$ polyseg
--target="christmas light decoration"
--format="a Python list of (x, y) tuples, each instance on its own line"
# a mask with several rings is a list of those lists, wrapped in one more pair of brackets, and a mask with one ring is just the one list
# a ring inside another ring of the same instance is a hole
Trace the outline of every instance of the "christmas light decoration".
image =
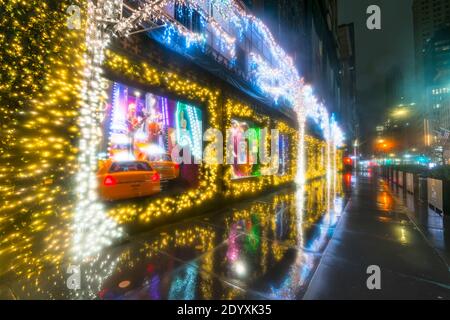
[(76, 189), (77, 203), (74, 216), (74, 240), (73, 250), (75, 259), (84, 259), (93, 255), (98, 252), (104, 247), (110, 245), (113, 239), (121, 237), (122, 231), (110, 217), (106, 216), (103, 206), (98, 197), (97, 172), (98, 160), (97, 155), (99, 142), (102, 136), (99, 126), (101, 119), (102, 101), (105, 97), (104, 92), (105, 82), (102, 76), (102, 67), (104, 60), (104, 51), (110, 42), (110, 36), (103, 30), (99, 29), (95, 18), (99, 11), (104, 10), (103, 14), (107, 17), (113, 14), (109, 7), (95, 7), (93, 3), (88, 2), (87, 13), (86, 47), (87, 51), (84, 57), (85, 62), (84, 75), (81, 92), (81, 103), (79, 123), (80, 133), (79, 141), (78, 172), (75, 180), (77, 185)]
[[(113, 35), (129, 36), (152, 23), (175, 27), (176, 32), (188, 37), (190, 43), (208, 41), (206, 34), (195, 35), (166, 14), (166, 10), (174, 1), (141, 1), (142, 7), (129, 11), (131, 16), (123, 17), (122, 0), (98, 0), (96, 6), (91, 2), (61, 0), (56, 3), (48, 1), (0, 1), (6, 17), (0, 23), (0, 66), (4, 80), (0, 85), (0, 115), (2, 119), (3, 138), (0, 143), (0, 193), (3, 201), (0, 207), (0, 232), (5, 235), (0, 239), (0, 259), (11, 262), (0, 265), (1, 274), (16, 269), (17, 274), (30, 275), (40, 274), (47, 263), (58, 263), (71, 254), (78, 260), (95, 260), (99, 251), (124, 233), (118, 224), (133, 221), (149, 223), (199, 207), (216, 196), (220, 182), (219, 165), (201, 165), (199, 172), (199, 188), (174, 196), (164, 196), (137, 204), (119, 204), (108, 209), (98, 200), (96, 186), (97, 157), (96, 148), (101, 138), (100, 125), (103, 103), (106, 98), (102, 69), (106, 69), (145, 86), (154, 86), (202, 106), (207, 114), (205, 126), (223, 130), (219, 90), (199, 84), (168, 71), (162, 71), (141, 61), (131, 62), (125, 57), (107, 50)], [(313, 94), (312, 88), (301, 84), (292, 61), (276, 43), (267, 28), (256, 18), (248, 14), (233, 1), (212, 1), (213, 6), (239, 32), (233, 37), (216, 18), (205, 15), (205, 24), (225, 45), (223, 51), (233, 58), (244, 33), (252, 28), (261, 35), (271, 57), (277, 64), (271, 64), (256, 52), (250, 52), (253, 79), (264, 93), (279, 102), (283, 99), (291, 103), (298, 116), (299, 132), (286, 123), (253, 113), (250, 107), (230, 101), (226, 108), (226, 122), (233, 116), (249, 118), (279, 129), (281, 133), (287, 135), (291, 146), (288, 175), (263, 177), (248, 183), (227, 181), (227, 197), (238, 197), (292, 181), (296, 177), (303, 184), (309, 173), (305, 173), (305, 119), (309, 116), (318, 121), (330, 146), (329, 156), (339, 159), (339, 148), (344, 138), (342, 132)], [(79, 5), (85, 18), (79, 30), (68, 30), (66, 9), (73, 4)], [(43, 239), (43, 253), (37, 257), (33, 242), (37, 239)], [(191, 7), (200, 8), (201, 1), (183, 1)], [(61, 223), (51, 223), (50, 217), (61, 217)], [(339, 168), (340, 163), (337, 159), (334, 167)]]
[[(296, 170), (297, 146), (297, 133), (295, 129), (283, 122), (278, 120), (272, 122), (268, 116), (258, 114), (249, 106), (231, 99), (227, 99), (225, 106), (225, 128), (231, 128), (231, 123), (233, 118), (252, 121), (261, 127), (268, 128), (275, 128), (279, 130), (279, 133), (285, 135), (291, 142), (291, 149), (289, 150), (288, 173), (282, 176), (274, 175), (262, 175), (258, 177), (253, 177), (249, 181), (248, 179), (242, 180), (241, 179), (235, 180), (232, 179), (232, 165), (226, 165), (225, 171), (223, 176), (225, 187), (224, 195), (227, 197), (232, 197), (236, 198), (262, 191), (267, 188), (281, 185), (293, 182)], [(265, 142), (266, 150), (271, 149), (269, 148), (270, 140), (270, 136), (268, 136)], [(261, 165), (262, 172), (270, 168), (270, 163), (266, 165)], [(225, 148), (225, 154), (224, 158), (227, 159), (227, 148)]]
[[(215, 196), (218, 185), (218, 165), (208, 164), (201, 164), (199, 167), (199, 184), (198, 188), (180, 194), (176, 196), (161, 197), (156, 200), (151, 199), (140, 204), (119, 204), (115, 206), (108, 211), (108, 215), (114, 218), (119, 224), (140, 221), (138, 222), (147, 223), (157, 221), (157, 219), (166, 218), (184, 212), (193, 207), (198, 207), (206, 201), (211, 199)], [(147, 63), (143, 62), (133, 63), (126, 58), (111, 51), (106, 51), (105, 68), (116, 73), (127, 75), (129, 79), (136, 81), (145, 85), (155, 86), (156, 85), (186, 99), (200, 102), (196, 105), (206, 105), (208, 116), (207, 127), (219, 129), (220, 127), (218, 121), (219, 109), (217, 101), (219, 96), (219, 91), (207, 88), (188, 80), (183, 80), (176, 74), (169, 72), (162, 72), (150, 67)], [(200, 120), (193, 115), (194, 122)]]
[[(258, 65), (254, 69), (258, 73), (257, 78), (264, 91), (273, 95), (276, 101), (279, 97), (284, 96), (287, 100), (294, 101), (292, 96), (297, 97), (301, 96), (303, 87), (299, 80), (297, 72), (293, 66), (292, 61), (276, 43), (267, 28), (257, 19), (246, 14), (239, 8), (237, 8), (234, 3), (227, 8), (221, 7), (220, 11), (236, 23), (242, 21), (241, 26), (249, 26), (248, 20), (262, 34), (265, 42), (268, 46), (270, 52), (282, 66), (277, 70), (271, 69), (260, 59), (256, 53), (252, 55), (254, 64)], [(157, 5), (150, 0), (142, 7), (133, 12), (131, 16), (117, 23), (114, 30), (120, 34), (127, 34), (137, 26), (146, 21), (155, 21), (156, 18), (161, 19), (167, 24), (175, 25), (182, 29), (178, 22), (169, 19), (167, 15), (167, 9), (168, 1), (160, 1)], [(325, 140), (330, 143), (330, 132), (328, 114), (323, 105), (317, 103), (316, 100), (308, 90), (305, 90), (304, 97), (305, 103), (297, 103), (294, 107), (299, 115), (300, 123), (300, 128), (304, 128), (304, 123), (306, 116), (311, 116), (318, 121), (320, 126), (324, 132)], [(178, 5), (184, 5), (191, 9), (193, 8), (200, 13), (205, 14), (201, 9), (203, 4), (200, 4), (195, 1), (179, 1)], [(272, 178), (268, 177), (257, 182), (247, 186), (250, 193), (261, 190), (265, 180), (269, 180)], [(273, 73), (276, 77), (281, 77), (278, 83), (279, 88), (274, 88), (268, 81), (268, 73)], [(299, 168), (305, 167), (302, 163), (304, 156), (304, 147), (299, 148), (300, 156)], [(301, 129), (299, 137), (301, 145), (304, 140), (304, 133)], [(327, 164), (330, 164), (330, 146), (328, 146), (327, 155), (328, 159)], [(145, 217), (148, 221), (150, 217), (141, 215), (141, 218)], [(243, 18), (236, 20), (236, 16)], [(215, 5), (220, 7), (221, 4), (217, 3)], [(308, 98), (313, 102), (309, 103)], [(227, 174), (225, 179), (227, 182)], [(161, 213), (154, 213), (158, 215)]]
[(67, 8), (73, 4), (82, 6), (81, 1), (60, 1), (56, 3), (47, 1), (13, 1), (0, 1), (4, 16), (0, 22), (0, 54), (2, 81), (0, 85), (0, 116), (2, 120), (2, 138), (0, 144), (0, 196), (2, 200), (0, 207), (0, 259), (4, 262), (0, 266), (0, 274), (12, 272), (18, 275), (38, 277), (49, 263), (57, 263), (67, 256), (71, 243), (73, 213), (76, 204), (70, 187), (78, 167), (77, 159), (79, 130), (77, 120), (79, 113), (81, 86), (81, 73), (84, 67), (83, 50), (85, 39), (85, 30), (67, 29)]

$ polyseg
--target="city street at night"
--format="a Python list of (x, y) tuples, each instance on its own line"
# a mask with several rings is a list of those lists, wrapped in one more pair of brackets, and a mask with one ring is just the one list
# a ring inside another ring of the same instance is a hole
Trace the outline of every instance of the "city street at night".
[[(329, 188), (325, 180), (318, 180), (306, 186), (305, 208), (299, 208), (298, 193), (293, 189), (286, 189), (253, 200), (240, 203), (220, 211), (162, 227), (136, 236), (123, 237), (121, 244), (103, 250), (97, 259), (81, 267), (87, 272), (82, 274), (91, 290), (76, 292), (68, 289), (60, 278), (69, 262), (47, 263), (41, 276), (28, 266), (27, 261), (39, 261), (42, 252), (18, 252), (25, 259), (16, 259), (14, 268), (22, 275), (2, 284), (1, 298), (38, 299), (55, 299), (82, 298), (159, 300), (164, 299), (277, 299), (449, 299), (450, 229), (448, 219), (439, 224), (440, 216), (423, 208), (414, 209), (406, 206), (407, 200), (376, 175), (366, 173), (359, 176), (338, 176), (339, 182)], [(366, 286), (367, 267), (375, 262), (381, 267), (383, 291), (369, 291)], [(36, 248), (43, 239), (32, 233), (27, 236)], [(69, 221), (59, 221), (58, 226), (69, 228)]]
[(278, 318), (282, 311), (296, 312), (298, 305), (317, 307), (313, 301), (376, 300), (450, 300), (450, 2), (446, 0), (170, 0), (0, 0), (0, 300), (6, 304), (18, 300), (65, 300), (59, 304), (80, 300), (87, 304), (107, 303), (117, 307), (117, 301), (145, 300), (145, 305), (180, 319), (252, 316)]
[[(223, 210), (159, 228), (146, 233), (121, 239), (122, 244), (103, 250), (97, 260), (88, 262), (89, 267), (80, 266), (89, 273), (83, 274), (91, 289), (98, 288), (98, 291), (86, 291), (87, 296), (80, 298), (127, 299), (294, 299), (302, 298), (340, 218), (348, 196), (340, 182), (329, 189), (325, 180), (321, 179), (308, 185), (306, 189), (307, 198), (304, 209), (298, 207), (298, 196), (295, 189), (286, 189), (249, 201), (239, 203)], [(36, 279), (34, 270), (28, 270), (27, 260), (36, 261), (42, 253), (36, 251), (25, 261), (17, 261), (15, 267), (24, 270), (23, 274), (1, 292), (17, 298), (76, 298), (71, 294), (78, 293), (67, 289), (64, 282), (59, 279), (64, 272), (67, 263), (61, 261), (57, 264), (44, 266), (47, 271)], [(30, 233), (29, 238), (36, 242), (41, 240)], [(65, 224), (61, 221), (60, 231)], [(62, 284), (55, 287), (54, 282)]]

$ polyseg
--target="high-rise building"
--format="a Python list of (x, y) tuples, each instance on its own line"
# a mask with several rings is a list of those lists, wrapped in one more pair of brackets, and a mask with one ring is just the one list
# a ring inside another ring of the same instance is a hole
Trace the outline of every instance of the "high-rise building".
[(448, 101), (450, 97), (450, 26), (437, 31), (432, 38), (428, 40), (425, 48), (424, 55), (425, 59), (424, 64), (424, 70), (427, 96), (428, 114), (435, 125), (436, 129), (450, 129), (450, 109), (448, 105)]
[(445, 149), (449, 147), (448, 141), (441, 139), (442, 135), (450, 128), (450, 1), (446, 0), (415, 0), (413, 5), (416, 67), (417, 91), (418, 92), (417, 101), (423, 106), (421, 112), (423, 116), (424, 130), (424, 141), (429, 153), (435, 162), (439, 163), (448, 162), (450, 159), (446, 159), (445, 154), (449, 154)]
[(411, 156), (423, 155), (423, 144), (422, 140), (423, 134), (423, 125), (420, 113), (420, 106), (413, 102), (409, 102), (392, 106), (388, 109), (384, 123), (376, 128), (377, 134), (377, 138), (375, 141), (374, 149), (379, 156), (386, 156), (390, 154), (394, 157), (400, 157), (403, 159), (407, 159)]
[(416, 73), (417, 91), (421, 93), (417, 98), (423, 101), (425, 100), (425, 92), (424, 88), (425, 84), (424, 63), (425, 58), (424, 55), (424, 51), (428, 40), (434, 36), (435, 32), (450, 24), (450, 1), (446, 0), (414, 0), (413, 7), (414, 30), (415, 52)]
[(341, 25), (338, 28), (339, 49), (341, 65), (341, 85), (342, 89), (341, 96), (341, 106), (343, 117), (343, 123), (349, 140), (353, 142), (353, 145), (358, 145), (357, 141), (359, 134), (359, 124), (356, 107), (356, 77), (355, 52), (354, 23)]
[(426, 135), (431, 137), (430, 142), (431, 151), (435, 156), (437, 163), (446, 163), (450, 161), (450, 145), (447, 136), (450, 129), (450, 27), (445, 27), (433, 33), (435, 34), (427, 41), (424, 52), (424, 75), (426, 91), (426, 116), (429, 126)]
[(330, 111), (336, 113), (338, 118), (342, 116), (341, 103), (341, 83), (339, 51), (337, 13), (337, 5), (336, 0), (309, 0), (307, 3), (307, 14), (306, 29), (308, 33), (307, 41), (303, 46), (300, 52), (306, 52), (306, 57), (302, 70), (307, 82), (314, 83), (318, 93), (324, 100), (324, 104), (327, 105)]

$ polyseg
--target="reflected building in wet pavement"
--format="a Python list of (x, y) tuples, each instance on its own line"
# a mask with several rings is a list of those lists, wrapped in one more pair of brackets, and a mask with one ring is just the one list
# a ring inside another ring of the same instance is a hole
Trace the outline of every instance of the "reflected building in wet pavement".
[[(340, 176), (336, 176), (336, 183), (327, 184), (325, 179), (317, 179), (307, 185), (303, 209), (295, 189), (288, 189), (236, 205), (219, 212), (190, 220), (125, 239), (123, 244), (105, 249), (97, 256), (79, 266), (80, 274), (79, 288), (69, 289), (73, 273), (68, 273), (69, 260), (52, 260), (52, 256), (21, 247), (16, 253), (16, 258), (11, 268), (10, 282), (2, 282), (2, 298), (39, 299), (77, 298), (102, 299), (250, 299), (297, 299), (302, 297), (345, 205), (346, 197)], [(69, 235), (62, 232), (53, 241), (59, 242)], [(53, 255), (64, 255), (63, 248), (54, 248)], [(44, 243), (46, 239), (33, 239), (33, 244)], [(65, 221), (67, 230), (70, 221)]]
[[(324, 178), (340, 166), (342, 133), (333, 114), (334, 104), (326, 106), (312, 87), (303, 82), (293, 61), (276, 41), (271, 32), (259, 18), (252, 15), (241, 1), (217, 2), (165, 0), (154, 6), (142, 7), (143, 1), (102, 1), (83, 3), (86, 23), (67, 32), (67, 14), (72, 2), (31, 1), (20, 11), (15, 6), (8, 7), (7, 33), (15, 34), (19, 42), (24, 41), (39, 23), (38, 37), (52, 39), (44, 43), (34, 43), (24, 51), (24, 61), (30, 61), (29, 78), (18, 80), (28, 93), (17, 89), (15, 78), (24, 68), (11, 53), (18, 49), (0, 36), (2, 55), (13, 62), (4, 68), (12, 77), (5, 88), (11, 92), (5, 107), (0, 110), (4, 123), (5, 136), (0, 147), (1, 158), (0, 191), (3, 201), (0, 208), (0, 278), (7, 291), (16, 296), (15, 280), (32, 279), (37, 292), (47, 292), (50, 298), (58, 296), (43, 288), (59, 282), (40, 278), (48, 273), (61, 280), (70, 275), (70, 287), (77, 287), (77, 265), (87, 263), (82, 269), (85, 287), (73, 297), (96, 297), (101, 282), (112, 275), (120, 258), (112, 253), (100, 258), (105, 251), (113, 250), (128, 236), (196, 216), (294, 186), (300, 171), (308, 180)], [(230, 162), (226, 164), (197, 161), (214, 158), (216, 148), (205, 148), (220, 139), (206, 130), (213, 129), (230, 142), (230, 148), (221, 148), (219, 154)], [(186, 147), (190, 152), (181, 151), (188, 161), (179, 164), (172, 155), (178, 147)], [(304, 133), (299, 134), (299, 121), (303, 125), (306, 111), (309, 119)], [(268, 145), (276, 150), (267, 162)], [(24, 27), (19, 33), (15, 28), (17, 18)], [(256, 216), (250, 223), (258, 225), (262, 222)], [(56, 13), (51, 20), (46, 14), (47, 10)], [(297, 167), (307, 161), (306, 172)], [(47, 63), (42, 63), (50, 52), (54, 53)], [(241, 233), (242, 225), (229, 228)], [(106, 27), (99, 15), (112, 24)], [(264, 129), (268, 129), (271, 135), (263, 135)]]
[[(66, 28), (68, 9), (72, 1), (29, 1), (7, 7), (6, 34), (14, 34), (14, 41), (0, 36), (0, 56), (9, 62), (0, 67), (8, 79), (1, 89), (10, 93), (0, 109), (4, 134), (0, 150), (0, 299), (178, 299), (316, 299), (339, 298), (448, 298), (448, 269), (442, 259), (448, 252), (447, 241), (426, 242), (418, 230), (420, 226), (438, 228), (446, 240), (446, 222), (439, 228), (437, 216), (427, 215), (428, 224), (414, 226), (406, 208), (373, 171), (364, 175), (343, 171), (343, 144), (345, 137), (337, 122), (342, 116), (338, 51), (336, 0), (300, 1), (295, 16), (305, 17), (307, 54), (291, 60), (265, 24), (241, 1), (165, 0), (150, 4), (143, 0), (83, 2), (86, 19), (80, 28)], [(367, 291), (365, 270), (369, 264), (379, 264), (383, 272), (385, 291)], [(305, 74), (300, 76), (297, 66), (305, 65)], [(47, 41), (29, 41), (30, 34)], [(284, 7), (284, 16), (289, 14), (289, 6)], [(265, 136), (265, 129), (277, 129)], [(174, 161), (182, 156), (187, 162)]]
[[(434, 213), (397, 188), (386, 183), (374, 171), (361, 175), (336, 175), (328, 184), (326, 179), (316, 179), (306, 183), (304, 195), (291, 188), (242, 202), (208, 215), (194, 218), (131, 237), (122, 238), (120, 244), (104, 249), (96, 256), (75, 267), (68, 258), (56, 259), (65, 255), (62, 247), (53, 247), (51, 252), (35, 250), (49, 240), (31, 233), (27, 235), (35, 248), (24, 246), (17, 250), (8, 277), (2, 277), (1, 298), (36, 299), (172, 299), (181, 300), (204, 299), (397, 299), (405, 298), (449, 299), (448, 288), (450, 279), (446, 265), (450, 260), (450, 230), (447, 219)], [(382, 290), (368, 290), (366, 286), (366, 268), (373, 263), (382, 269)], [(70, 221), (61, 217), (59, 225), (61, 232), (52, 238), (53, 243), (63, 243), (69, 236)], [(73, 268), (79, 270), (79, 281), (74, 275)]]

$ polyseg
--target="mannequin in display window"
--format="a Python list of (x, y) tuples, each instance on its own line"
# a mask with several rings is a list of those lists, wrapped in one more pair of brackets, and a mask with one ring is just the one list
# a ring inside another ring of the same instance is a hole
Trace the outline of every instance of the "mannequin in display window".
[(136, 110), (136, 104), (132, 103), (131, 105), (130, 103), (127, 113), (127, 117), (126, 122), (128, 130), (128, 135), (130, 139), (129, 149), (129, 153), (134, 156), (135, 150), (135, 135), (138, 130), (142, 126), (149, 116), (150, 115), (144, 112), (142, 112), (138, 117)]

